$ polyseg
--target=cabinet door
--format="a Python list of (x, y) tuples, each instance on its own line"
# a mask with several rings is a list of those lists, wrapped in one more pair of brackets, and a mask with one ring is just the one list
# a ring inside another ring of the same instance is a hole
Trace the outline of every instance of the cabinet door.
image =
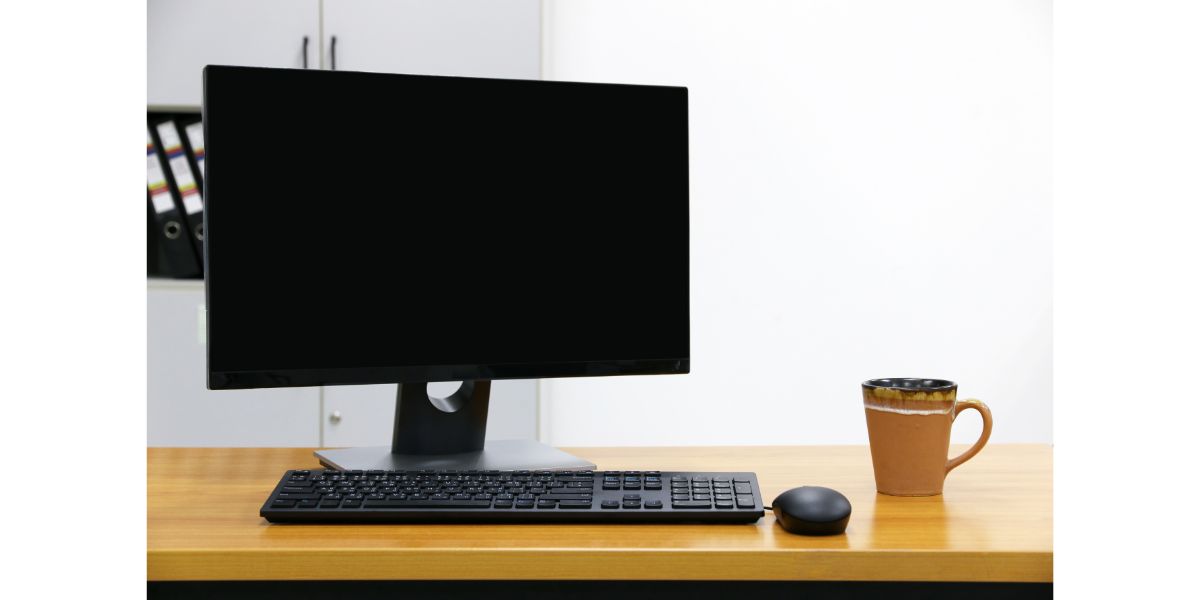
[(225, 391), (210, 391), (205, 386), (204, 291), (200, 282), (150, 282), (147, 307), (147, 421), (149, 446), (284, 446), (315, 447), (319, 444), (320, 389), (315, 387)]
[[(366, 386), (331, 386), (324, 389), (324, 447), (390, 446), (392, 441), (397, 385), (370, 385)], [(536, 380), (501, 380), (492, 383), (488, 418), (487, 439), (536, 439), (537, 398)], [(453, 392), (456, 386), (442, 387), (447, 384), (433, 384), (430, 392), (444, 397)]]
[[(199, 106), (202, 99), (202, 68), (208, 64), (299, 68), (304, 67), (306, 55), (309, 68), (317, 68), (319, 56), (319, 0), (147, 0), (147, 104)], [(308, 36), (307, 56), (304, 39)]]
[(540, 0), (324, 0), (325, 67), (343, 70), (528, 79), (540, 79)]

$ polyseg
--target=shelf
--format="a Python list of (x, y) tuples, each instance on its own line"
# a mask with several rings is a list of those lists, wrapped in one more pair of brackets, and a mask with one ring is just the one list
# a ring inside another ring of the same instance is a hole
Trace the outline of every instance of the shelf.
[(174, 290), (197, 291), (203, 291), (204, 287), (204, 281), (197, 279), (192, 280), (184, 279), (156, 278), (147, 278), (147, 290)]
[(156, 105), (152, 104), (147, 106), (147, 113), (193, 113), (197, 114), (201, 113), (202, 107), (199, 105)]

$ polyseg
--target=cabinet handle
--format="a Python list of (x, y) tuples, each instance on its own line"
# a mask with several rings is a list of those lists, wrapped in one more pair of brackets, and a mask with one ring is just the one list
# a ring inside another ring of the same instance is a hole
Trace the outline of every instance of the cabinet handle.
[(303, 68), (308, 70), (308, 62), (307, 53), (308, 49), (309, 37), (304, 35), (302, 42), (302, 54)]
[(342, 418), (340, 411), (335, 410), (331, 413), (329, 417), (329, 421), (333, 424), (339, 424)]
[(331, 60), (331, 70), (336, 70), (336, 48), (337, 36), (331, 36), (330, 56)]

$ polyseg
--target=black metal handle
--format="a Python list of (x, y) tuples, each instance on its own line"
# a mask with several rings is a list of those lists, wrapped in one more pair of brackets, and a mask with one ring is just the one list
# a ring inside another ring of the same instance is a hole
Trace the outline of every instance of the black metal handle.
[(308, 49), (309, 37), (304, 35), (302, 45), (302, 54), (303, 68), (308, 70), (308, 60), (307, 53)]
[(337, 36), (331, 36), (330, 56), (331, 60), (331, 70), (336, 70), (336, 48)]

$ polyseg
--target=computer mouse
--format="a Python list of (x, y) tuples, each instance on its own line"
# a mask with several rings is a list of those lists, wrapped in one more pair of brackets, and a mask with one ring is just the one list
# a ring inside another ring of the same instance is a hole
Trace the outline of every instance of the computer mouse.
[(772, 509), (778, 523), (787, 531), (794, 534), (809, 535), (836, 535), (844, 532), (848, 523), (851, 512), (851, 504), (844, 495), (832, 489), (818, 486), (805, 486), (786, 491), (779, 495), (772, 504)]

